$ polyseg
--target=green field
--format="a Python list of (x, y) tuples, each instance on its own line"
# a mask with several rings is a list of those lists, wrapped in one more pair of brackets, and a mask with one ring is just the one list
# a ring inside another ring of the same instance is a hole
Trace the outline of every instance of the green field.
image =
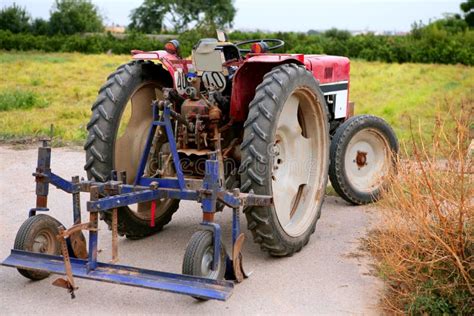
[[(0, 52), (0, 65), (2, 72), (0, 79), (0, 142), (30, 139), (48, 134), (51, 123), (55, 126), (55, 138), (61, 143), (82, 143), (85, 139), (87, 132), (85, 127), (89, 119), (90, 109), (99, 88), (109, 74), (119, 65), (130, 60), (128, 55), (88, 55), (73, 53), (14, 53)], [(356, 113), (369, 113), (381, 116), (391, 123), (402, 140), (409, 138), (409, 124), (410, 118), (417, 128), (420, 123), (425, 137), (431, 135), (436, 115), (444, 115), (451, 108), (455, 110), (463, 102), (472, 106), (474, 84), (474, 67), (458, 65), (402, 64), (391, 64), (357, 61), (352, 61), (350, 99), (356, 102)]]

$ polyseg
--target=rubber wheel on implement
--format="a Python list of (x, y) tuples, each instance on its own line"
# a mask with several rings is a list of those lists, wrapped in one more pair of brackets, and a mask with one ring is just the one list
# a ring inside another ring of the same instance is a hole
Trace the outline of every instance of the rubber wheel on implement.
[(392, 128), (383, 119), (369, 115), (361, 115), (350, 118), (339, 127), (333, 137), (330, 150), (331, 162), (329, 174), (331, 183), (336, 192), (345, 200), (352, 204), (359, 205), (370, 203), (379, 200), (383, 188), (387, 183), (389, 174), (394, 170), (396, 158), (399, 147), (396, 136)]
[[(89, 134), (84, 147), (86, 151), (86, 169), (89, 179), (104, 182), (110, 179), (111, 170), (127, 171), (127, 183), (132, 184), (135, 179), (137, 169), (153, 117), (151, 104), (152, 100), (162, 98), (162, 88), (172, 86), (172, 81), (167, 71), (160, 65), (156, 65), (151, 62), (135, 61), (121, 66), (109, 76), (107, 82), (100, 88), (98, 98), (93, 105), (91, 119), (87, 126)], [(142, 203), (128, 207), (121, 208), (118, 213), (118, 233), (133, 239), (141, 238), (152, 234), (158, 231), (171, 220), (172, 214), (178, 209), (179, 201), (167, 199), (156, 200), (155, 227), (150, 226), (150, 215), (151, 203)], [(154, 155), (148, 162), (145, 174), (149, 176), (155, 176), (158, 153), (168, 151), (166, 135), (162, 134), (159, 138)], [(101, 214), (110, 227), (112, 220), (112, 213), (106, 212)]]
[(293, 254), (307, 244), (319, 218), (327, 184), (329, 160), (329, 129), (326, 103), (318, 85), (312, 74), (302, 66), (291, 64), (285, 64), (274, 68), (264, 76), (262, 83), (257, 87), (255, 96), (249, 107), (248, 117), (244, 125), (244, 138), (241, 145), (242, 159), (240, 170), (242, 182), (241, 191), (273, 196), (274, 205), (269, 207), (249, 207), (245, 211), (249, 228), (252, 232), (255, 242), (260, 244), (261, 249), (275, 256), (284, 256)]
[[(22, 224), (17, 233), (14, 244), (14, 249), (27, 251), (37, 253), (41, 253), (53, 255), (60, 255), (61, 251), (61, 246), (56, 237), (59, 233), (59, 227), (63, 225), (54, 218), (48, 215), (42, 214), (30, 217)], [(21, 275), (32, 280), (41, 280), (46, 278), (51, 274), (47, 272), (39, 270), (33, 270), (17, 269)]]
[[(226, 268), (226, 252), (223, 244), (221, 242), (221, 251), (217, 268), (216, 270), (211, 270), (214, 251), (213, 238), (213, 232), (206, 230), (200, 230), (193, 234), (187, 246), (183, 260), (182, 272), (183, 274), (207, 278), (216, 280), (220, 280), (224, 279)], [(196, 299), (203, 300), (201, 297), (195, 297)]]

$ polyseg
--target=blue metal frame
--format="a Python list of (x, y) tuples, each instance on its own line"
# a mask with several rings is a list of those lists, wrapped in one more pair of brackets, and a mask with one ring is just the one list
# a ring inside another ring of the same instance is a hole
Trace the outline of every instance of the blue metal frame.
[(158, 127), (160, 126), (165, 128), (165, 130), (170, 148), (176, 173), (178, 185), (181, 190), (185, 190), (185, 182), (176, 145), (175, 137), (173, 131), (170, 118), (171, 114), (171, 110), (170, 105), (164, 106), (162, 118), (160, 121), (158, 110), (158, 106), (154, 104), (153, 107), (153, 121), (150, 127), (146, 143), (145, 149), (141, 157), (134, 185), (146, 185), (152, 182), (157, 182), (160, 186), (164, 184), (162, 178), (147, 178), (143, 177), (144, 171), (146, 166), (152, 143)]
[[(38, 164), (35, 172), (37, 201), (36, 207), (30, 210), (30, 216), (34, 216), (37, 211), (48, 211), (46, 204), (50, 184), (73, 195), (73, 219), (75, 224), (81, 223), (80, 192), (90, 192), (92, 198), (86, 203), (89, 214), (89, 233), (88, 260), (71, 259), (72, 275), (82, 278), (162, 290), (211, 299), (225, 300), (231, 295), (232, 283), (207, 279), (102, 263), (97, 261), (98, 249), (98, 237), (97, 228), (99, 212), (103, 212), (129, 205), (166, 198), (197, 201), (201, 203), (204, 220), (201, 224), (207, 229), (212, 230), (214, 251), (212, 269), (216, 271), (220, 259), (221, 247), (221, 226), (213, 221), (213, 215), (216, 211), (216, 204), (218, 200), (233, 209), (232, 226), (232, 243), (234, 244), (240, 233), (240, 225), (239, 212), (244, 203), (248, 205), (271, 205), (272, 197), (249, 194), (241, 194), (237, 191), (231, 192), (226, 191), (219, 179), (219, 165), (217, 153), (211, 153), (205, 164), (205, 176), (201, 183), (201, 189), (187, 189), (177, 149), (171, 121), (172, 110), (169, 104), (165, 103), (160, 117), (156, 102), (153, 106), (153, 119), (144, 150), (141, 157), (134, 185), (128, 185), (118, 181), (116, 172), (112, 171), (110, 181), (104, 183), (89, 181), (79, 181), (78, 176), (69, 181), (53, 173), (50, 168), (51, 150), (45, 142), (38, 152)], [(144, 172), (153, 141), (158, 127), (164, 127), (168, 139), (176, 173), (176, 179), (144, 177)], [(37, 269), (61, 274), (65, 273), (62, 257), (12, 250), (11, 255), (1, 264), (21, 268)], [(230, 262), (232, 267), (232, 261), (227, 257), (226, 262)]]
[[(88, 269), (88, 261), (75, 258), (71, 258), (71, 264), (74, 277), (104, 282), (165, 291), (180, 294), (189, 295), (206, 299), (214, 299), (224, 301), (230, 297), (234, 286), (232, 282), (220, 280), (214, 280), (184, 275), (144, 269), (119, 265), (97, 262), (96, 268), (93, 270)], [(1, 264), (6, 266), (27, 269), (37, 269), (57, 274), (65, 274), (65, 270), (62, 261), (62, 257), (58, 256), (27, 252), (18, 250), (12, 250), (10, 256)]]

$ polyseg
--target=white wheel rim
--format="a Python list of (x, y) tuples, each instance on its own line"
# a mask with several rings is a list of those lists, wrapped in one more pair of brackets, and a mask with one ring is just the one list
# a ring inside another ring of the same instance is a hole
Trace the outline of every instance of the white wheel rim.
[[(280, 225), (287, 234), (293, 237), (298, 237), (305, 233), (312, 223), (315, 217), (324, 192), (324, 186), (326, 175), (328, 138), (327, 137), (327, 128), (321, 108), (312, 92), (305, 88), (299, 88), (286, 101), (282, 109), (277, 126), (274, 146), (272, 150), (274, 155), (272, 178), (272, 188), (275, 211)], [(315, 131), (325, 132), (324, 136), (315, 133)]]
[(365, 129), (358, 132), (353, 136), (346, 149), (344, 160), (345, 171), (347, 180), (353, 188), (361, 192), (370, 193), (380, 188), (383, 184), (390, 169), (390, 154), (388, 142), (384, 136), (378, 131), (374, 129)]
[[(127, 175), (127, 183), (132, 184), (135, 179), (138, 165), (145, 146), (148, 133), (153, 119), (151, 103), (154, 100), (158, 100), (163, 99), (163, 93), (158, 83), (154, 82), (149, 82), (139, 86), (132, 94), (122, 114), (120, 125), (116, 137), (114, 149), (114, 169), (118, 171), (126, 171)], [(143, 202), (145, 203), (133, 204), (128, 206), (136, 215), (142, 219), (147, 221), (151, 219), (151, 202)], [(156, 200), (156, 206), (155, 217), (158, 218), (167, 210), (173, 201), (169, 199)], [(124, 115), (129, 116), (124, 119)]]
[(214, 254), (213, 247), (214, 246), (208, 246), (210, 247), (206, 248), (205, 252), (202, 258), (201, 265), (201, 276), (213, 279), (217, 279), (218, 278), (221, 262), (219, 262), (216, 270), (212, 270), (213, 254)]

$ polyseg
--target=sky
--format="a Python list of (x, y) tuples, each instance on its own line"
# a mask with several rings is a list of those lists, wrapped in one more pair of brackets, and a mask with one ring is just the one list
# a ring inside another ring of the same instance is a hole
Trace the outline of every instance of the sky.
[[(429, 20), (442, 17), (445, 12), (458, 13), (461, 0), (290, 0), (233, 0), (237, 11), (234, 21), (234, 29), (246, 30), (291, 31), (325, 30), (333, 27), (355, 31), (409, 31), (413, 22), (418, 21), (428, 22)], [(92, 0), (98, 7), (107, 24), (127, 25), (129, 21), (129, 15), (131, 10), (139, 6), (144, 0)], [(26, 8), (33, 17), (41, 17), (47, 19), (54, 0), (0, 0), (0, 8), (15, 3)]]

